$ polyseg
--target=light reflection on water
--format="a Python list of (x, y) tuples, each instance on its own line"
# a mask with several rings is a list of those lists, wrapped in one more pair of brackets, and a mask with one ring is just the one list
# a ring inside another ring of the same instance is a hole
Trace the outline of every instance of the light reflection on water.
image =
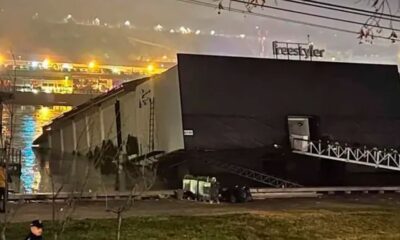
[[(35, 106), (28, 106), (14, 105), (14, 130), (13, 146), (22, 150), (22, 158), (23, 164), (21, 172), (21, 190), (25, 192), (30, 193), (39, 191), (39, 187), (42, 177), (41, 168), (32, 147), (32, 143), (36, 137), (38, 137), (42, 132), (42, 127), (64, 112), (69, 111), (72, 107), (64, 106), (55, 106), (51, 107)], [(3, 119), (3, 136), (10, 136), (10, 124), (9, 126), (10, 118), (9, 109), (4, 108)]]

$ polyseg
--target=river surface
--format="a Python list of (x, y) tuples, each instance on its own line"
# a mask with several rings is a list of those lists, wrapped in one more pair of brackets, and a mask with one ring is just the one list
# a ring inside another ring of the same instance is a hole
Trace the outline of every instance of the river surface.
[[(63, 192), (81, 191), (96, 193), (108, 193), (114, 191), (117, 182), (120, 190), (123, 191), (131, 188), (131, 183), (138, 181), (132, 179), (132, 175), (126, 175), (125, 172), (120, 173), (117, 181), (117, 175), (114, 173), (101, 173), (100, 168), (96, 167), (94, 163), (83, 156), (55, 153), (48, 150), (44, 151), (33, 147), (33, 141), (41, 135), (43, 126), (44, 126), (63, 113), (72, 109), (72, 107), (62, 106), (45, 107), (40, 106), (14, 105), (14, 122), (12, 146), (22, 151), (22, 161), (21, 178), (13, 177), (13, 181), (10, 185), (10, 189), (22, 193), (47, 193), (58, 190), (60, 187)], [(3, 112), (3, 137), (9, 137), (11, 132), (10, 123), (10, 106), (5, 106)]]
[[(14, 105), (14, 114), (13, 135), (12, 146), (22, 151), (22, 161), (21, 178), (13, 177), (13, 181), (10, 185), (11, 189), (18, 192), (29, 193), (47, 193), (52, 191), (52, 184), (53, 182), (55, 191), (62, 186), (63, 191), (69, 191), (76, 188), (77, 185), (82, 185), (85, 180), (85, 191), (108, 191), (113, 188), (114, 181), (115, 177), (105, 176), (101, 176), (100, 172), (95, 169), (94, 165), (85, 158), (81, 156), (63, 155), (48, 152), (39, 151), (32, 146), (33, 142), (42, 132), (42, 127), (49, 123), (55, 118), (63, 113), (72, 109), (72, 107), (64, 106), (56, 106), (48, 107), (40, 106)], [(10, 124), (10, 106), (5, 106), (3, 112), (3, 136), (10, 136), (11, 131)]]
[[(22, 153), (22, 165), (20, 183), (18, 183), (19, 191), (23, 191), (28, 193), (40, 191), (38, 187), (42, 178), (38, 158), (33, 149), (32, 146), (33, 141), (42, 133), (42, 127), (51, 122), (50, 121), (64, 112), (69, 111), (72, 107), (64, 106), (57, 106), (49, 107), (39, 106), (13, 105), (14, 112), (13, 137), (12, 144), (14, 148), (21, 149)], [(11, 132), (10, 117), (10, 113), (12, 106), (5, 104), (3, 114), (3, 136), (9, 137)]]

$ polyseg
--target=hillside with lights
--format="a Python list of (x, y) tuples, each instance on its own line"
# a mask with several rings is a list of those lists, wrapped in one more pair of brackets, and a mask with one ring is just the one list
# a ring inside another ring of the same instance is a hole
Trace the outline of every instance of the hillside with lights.
[(123, 25), (111, 26), (69, 23), (53, 23), (37, 21), (31, 21), (28, 25), (24, 25), (18, 28), (0, 30), (0, 52), (8, 52), (11, 48), (25, 59), (30, 58), (32, 59), (45, 56), (52, 56), (56, 61), (77, 62), (87, 62), (94, 58), (101, 63), (126, 65), (133, 61), (158, 61), (171, 62), (176, 61), (176, 52), (208, 53), (218, 53), (223, 54), (228, 52), (232, 55), (257, 55), (260, 50), (259, 39), (248, 37), (244, 34), (227, 34), (211, 29), (200, 30), (182, 26), (175, 28), (167, 28), (158, 24), (152, 28), (137, 28)]

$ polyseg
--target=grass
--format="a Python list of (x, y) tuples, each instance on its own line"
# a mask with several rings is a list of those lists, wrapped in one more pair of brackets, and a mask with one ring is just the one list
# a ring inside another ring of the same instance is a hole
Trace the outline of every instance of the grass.
[[(336, 211), (324, 210), (290, 211), (264, 212), (257, 214), (229, 215), (218, 216), (146, 217), (137, 217), (124, 219), (122, 230), (122, 239), (138, 239), (142, 240), (149, 239), (160, 239), (164, 240), (175, 239), (205, 240), (220, 239), (232, 240), (247, 239), (251, 240), (264, 239), (370, 239), (400, 239), (400, 210), (378, 209), (356, 210), (342, 210)], [(73, 221), (66, 230), (63, 239), (68, 240), (115, 240), (116, 221), (111, 219), (89, 220)], [(14, 223), (7, 232), (7, 239), (16, 240), (25, 238), (28, 223)], [(45, 240), (52, 239), (49, 234), (51, 229), (45, 228)], [(50, 222), (45, 222), (45, 226), (50, 226)]]

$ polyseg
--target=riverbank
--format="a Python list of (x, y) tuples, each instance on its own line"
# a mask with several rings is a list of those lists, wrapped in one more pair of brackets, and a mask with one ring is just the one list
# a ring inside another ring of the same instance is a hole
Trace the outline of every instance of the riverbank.
[[(140, 201), (136, 202), (131, 210), (124, 213), (124, 221), (122, 227), (122, 239), (400, 239), (400, 195), (387, 195), (336, 196), (312, 199), (273, 199), (242, 204), (224, 204), (216, 205), (168, 199)], [(105, 211), (105, 202), (84, 202), (79, 204), (73, 217), (73, 221), (69, 224), (65, 232), (65, 239), (84, 239), (89, 240), (114, 239), (117, 224), (115, 214)], [(46, 231), (46, 239), (49, 239), (51, 212), (51, 204), (32, 204), (19, 205), (19, 210), (15, 216), (8, 232), (8, 239), (21, 239), (25, 233), (29, 221), (38, 217), (45, 219)], [(117, 207), (121, 202), (109, 202), (109, 207)], [(60, 202), (57, 207), (63, 207)]]

